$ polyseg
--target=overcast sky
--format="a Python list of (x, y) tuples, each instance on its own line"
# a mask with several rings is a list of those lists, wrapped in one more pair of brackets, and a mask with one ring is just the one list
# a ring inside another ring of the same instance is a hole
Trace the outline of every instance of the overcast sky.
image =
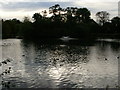
[(110, 13), (110, 18), (117, 16), (118, 16), (118, 1), (120, 0), (74, 0), (74, 3), (73, 0), (0, 0), (0, 18), (7, 19), (17, 18), (21, 20), (22, 20), (24, 16), (27, 16), (31, 18), (34, 13), (38, 12), (42, 12), (42, 10), (48, 10), (50, 6), (52, 6), (56, 4), (59, 4), (62, 8), (69, 7), (67, 6), (72, 7), (84, 7), (88, 8), (91, 12), (91, 18), (95, 19), (95, 14), (99, 11), (106, 11)]

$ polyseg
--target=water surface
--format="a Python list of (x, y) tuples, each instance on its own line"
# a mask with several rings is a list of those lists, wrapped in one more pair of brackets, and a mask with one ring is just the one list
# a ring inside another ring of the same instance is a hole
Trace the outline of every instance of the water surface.
[(6, 65), (3, 65), (3, 72), (6, 68), (11, 67), (12, 69), (11, 73), (4, 76), (2, 80), (9, 81), (13, 84), (15, 84), (15, 88), (105, 88), (109, 86), (109, 88), (116, 88), (118, 85), (118, 62), (120, 55), (120, 44), (119, 40), (104, 39), (100, 39), (90, 44), (86, 42), (82, 42), (78, 41), (80, 43), (78, 44), (48, 44), (44, 44), (24, 41), (21, 39), (3, 39), (2, 42), (3, 42), (0, 46), (1, 48), (2, 46), (2, 60), (5, 60), (9, 58), (13, 60)]

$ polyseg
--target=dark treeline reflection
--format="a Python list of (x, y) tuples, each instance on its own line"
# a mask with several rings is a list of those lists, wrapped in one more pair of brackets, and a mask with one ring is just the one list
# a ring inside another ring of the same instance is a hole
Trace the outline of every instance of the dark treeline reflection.
[[(58, 4), (55, 5), (50, 7), (49, 6), (49, 11), (48, 13), (45, 9), (42, 13), (42, 16), (40, 13), (36, 13), (31, 17), (35, 20), (33, 22), (27, 17), (25, 17), (23, 21), (17, 20), (16, 18), (14, 19), (6, 20), (2, 20), (3, 30), (3, 38), (25, 38), (34, 39), (53, 38), (59, 38), (63, 36), (67, 36), (81, 38), (95, 38), (99, 36), (100, 37), (104, 37), (119, 38), (120, 34), (120, 29), (119, 31), (120, 25), (120, 18), (116, 16), (117, 17), (113, 17), (110, 21), (109, 16), (110, 15), (108, 12), (104, 11), (97, 12), (96, 15), (97, 18), (96, 23), (91, 17), (90, 19), (91, 12), (86, 8), (69, 7), (63, 8)], [(48, 14), (51, 14), (51, 17), (47, 17)]]

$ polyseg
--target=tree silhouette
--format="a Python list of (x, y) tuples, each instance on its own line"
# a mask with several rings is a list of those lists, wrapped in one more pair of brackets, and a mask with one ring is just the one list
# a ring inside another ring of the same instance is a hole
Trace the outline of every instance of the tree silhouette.
[(71, 22), (70, 23), (75, 21), (75, 17), (74, 19), (73, 15), (74, 17), (77, 10), (77, 7), (68, 7), (63, 11), (68, 12), (66, 14), (67, 18), (66, 16), (67, 20), (67, 22)]
[[(48, 16), (48, 12), (46, 10), (42, 11), (42, 14), (38, 13), (34, 13), (32, 17), (34, 20), (34, 22), (33, 22), (28, 18), (30, 17), (24, 17), (24, 19), (22, 22), (16, 19), (4, 20), (2, 22), (3, 28), (2, 35), (3, 33), (3, 38), (14, 38), (18, 36), (19, 37), (24, 38), (35, 39), (54, 38), (59, 38), (63, 36), (66, 36), (73, 37), (81, 39), (82, 38), (95, 38), (104, 36), (104, 34), (116, 35), (120, 35), (120, 29), (119, 31), (120, 25), (120, 18), (118, 17), (114, 17), (110, 23), (109, 16), (110, 15), (108, 12), (104, 11), (97, 12), (96, 15), (98, 23), (97, 23), (92, 19), (90, 18), (91, 12), (86, 8), (69, 7), (63, 8), (58, 4), (52, 5), (54, 6), (49, 7), (49, 12), (51, 15), (50, 17), (46, 17)], [(114, 37), (116, 37), (115, 35)]]
[(59, 4), (55, 4), (55, 5), (50, 7), (49, 10), (50, 15), (52, 13), (55, 15), (60, 14), (60, 12), (62, 9)]
[(49, 14), (53, 14), (51, 18), (52, 21), (55, 22), (60, 22), (62, 19), (61, 15), (61, 11), (63, 11), (63, 10), (60, 6), (59, 4), (55, 4), (55, 5), (50, 7), (49, 10)]
[(120, 25), (120, 17), (114, 17), (114, 19), (113, 17), (111, 21), (112, 23), (113, 24), (116, 26)]
[(80, 22), (88, 22), (90, 18), (90, 14), (91, 15), (89, 10), (86, 8), (78, 8), (76, 12), (76, 16), (75, 14), (78, 24)]
[(2, 23), (2, 37), (5, 38), (12, 37), (12, 38), (17, 36), (19, 31), (21, 22), (15, 18), (14, 19), (10, 20), (12, 19), (4, 21)]
[(115, 17), (114, 18), (113, 17), (111, 21), (112, 25), (112, 29), (114, 30), (114, 32), (120, 33), (120, 29), (119, 31), (120, 27), (120, 18), (119, 17)]
[(30, 22), (30, 18), (26, 16), (25, 16), (23, 20), (23, 22)]
[(39, 13), (35, 13), (32, 18), (35, 18), (33, 19), (37, 22), (41, 20), (42, 19), (42, 15)]

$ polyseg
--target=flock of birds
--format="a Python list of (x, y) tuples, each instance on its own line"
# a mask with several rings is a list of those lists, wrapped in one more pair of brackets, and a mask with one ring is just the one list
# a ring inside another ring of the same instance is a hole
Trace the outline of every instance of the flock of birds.
[[(120, 57), (118, 55), (117, 59), (119, 59)], [(105, 60), (108, 60), (106, 57)]]
[[(0, 66), (1, 66), (8, 63), (12, 61), (13, 60), (9, 58), (5, 60), (1, 62), (0, 61)], [(11, 69), (11, 67), (7, 68), (9, 69), (5, 69), (5, 71), (3, 71), (0, 75), (0, 77), (6, 74), (10, 73)]]
[(2, 64), (7, 64), (7, 63), (12, 61), (13, 60), (9, 58), (5, 60), (1, 62), (0, 61), (0, 66), (2, 66)]

